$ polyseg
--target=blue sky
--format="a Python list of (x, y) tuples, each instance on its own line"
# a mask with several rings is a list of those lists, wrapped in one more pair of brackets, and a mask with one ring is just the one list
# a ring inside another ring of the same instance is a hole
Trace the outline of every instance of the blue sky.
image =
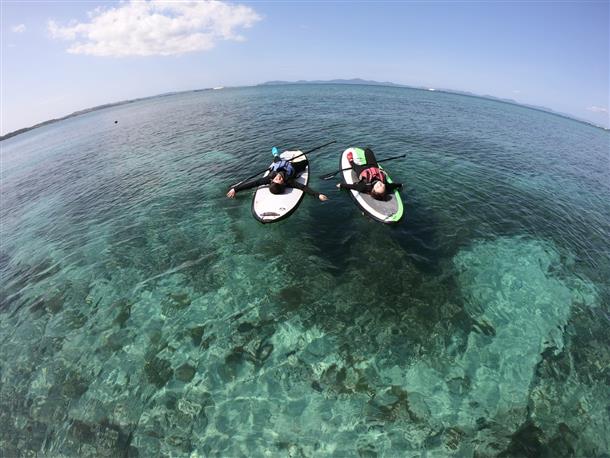
[(96, 105), (167, 92), (218, 86), (252, 85), (271, 80), (361, 78), (427, 87), (452, 89), (513, 99), (519, 102), (543, 106), (609, 127), (609, 2), (335, 2), (331, 1), (199, 3), (186, 2), (17, 1), (1, 1), (1, 94), (2, 134)]

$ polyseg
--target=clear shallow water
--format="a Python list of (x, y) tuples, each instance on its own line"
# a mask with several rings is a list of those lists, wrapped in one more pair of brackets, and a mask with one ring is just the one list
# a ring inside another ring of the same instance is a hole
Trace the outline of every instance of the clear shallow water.
[[(0, 358), (0, 449), (3, 455), (84, 456), (609, 456), (610, 309), (610, 237), (609, 134), (603, 130), (545, 113), (482, 99), (398, 88), (334, 86), (287, 86), (205, 91), (156, 98), (91, 113), (47, 126), (2, 142)], [(335, 138), (337, 144), (310, 155), (314, 177), (337, 168), (340, 151), (350, 145), (372, 146), (380, 158), (406, 152), (407, 159), (386, 164), (394, 177), (405, 184), (406, 221), (393, 229), (366, 220), (331, 181), (312, 180), (311, 185), (332, 198), (324, 204), (308, 197), (287, 221), (265, 227), (251, 218), (248, 192), (233, 201), (225, 199), (226, 186), (268, 165), (270, 146), (308, 149)]]

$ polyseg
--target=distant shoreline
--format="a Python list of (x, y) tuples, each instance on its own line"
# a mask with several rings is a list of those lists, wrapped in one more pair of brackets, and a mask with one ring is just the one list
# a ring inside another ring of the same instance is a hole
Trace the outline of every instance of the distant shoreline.
[(65, 116), (59, 118), (55, 118), (36, 124), (32, 126), (19, 129), (15, 131), (10, 132), (0, 137), (0, 141), (7, 139), (26, 132), (47, 125), (73, 117), (83, 114), (102, 109), (131, 103), (143, 99), (132, 99), (134, 100), (129, 100), (106, 104), (93, 107), (77, 111)]
[(44, 121), (31, 126), (22, 128), (8, 133), (0, 137), (0, 141), (4, 140), (40, 127), (41, 127), (84, 114), (108, 108), (132, 103), (154, 98), (168, 96), (182, 93), (195, 92), (200, 92), (209, 89), (197, 89), (193, 90), (181, 91), (163, 93), (155, 95), (109, 103), (88, 108), (76, 111), (65, 116)]
[[(506, 99), (488, 95), (480, 95), (470, 92), (439, 88), (433, 88), (404, 85), (390, 82), (381, 82), (356, 78), (354, 79), (314, 80), (284, 81), (270, 81), (250, 86), (237, 86), (228, 88), (258, 87), (267, 86), (296, 85), (358, 85), (402, 88), (466, 96), (499, 102), (531, 109), (578, 122), (607, 131), (609, 131), (610, 127), (605, 127), (586, 120), (582, 119), (544, 107), (520, 103), (511, 99)], [(217, 89), (224, 89), (225, 87), (197, 89), (164, 93), (100, 105), (76, 111), (65, 116), (44, 121), (31, 126), (19, 129), (0, 136), (0, 141), (8, 139), (31, 130), (84, 114), (104, 109), (160, 97), (193, 92), (199, 92)]]

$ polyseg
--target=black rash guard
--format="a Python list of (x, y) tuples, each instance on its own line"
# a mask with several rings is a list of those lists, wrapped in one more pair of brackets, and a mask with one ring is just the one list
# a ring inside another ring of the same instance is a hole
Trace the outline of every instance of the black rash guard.
[[(295, 170), (296, 176), (293, 178), (289, 178), (285, 179), (285, 186), (295, 188), (315, 197), (319, 198), (320, 194), (309, 187), (300, 183), (295, 178), (304, 171), (308, 165), (308, 160), (291, 163)], [(272, 179), (276, 176), (278, 172), (270, 172), (267, 176), (237, 185), (233, 188), (236, 193), (243, 190), (263, 185), (267, 185), (271, 183)], [(279, 157), (275, 157), (274, 162), (278, 161)]]
[[(379, 168), (378, 164), (373, 152), (369, 147), (364, 150), (366, 163), (362, 165), (354, 163), (352, 159), (348, 162), (356, 174), (360, 177), (360, 175), (363, 171), (369, 168)], [(363, 193), (370, 194), (373, 189), (374, 183), (372, 182), (368, 182), (364, 179), (360, 178), (359, 181), (353, 184), (348, 184), (344, 182), (340, 182), (340, 188), (356, 190)], [(386, 187), (386, 194), (389, 194), (396, 189), (400, 189), (403, 185), (400, 183), (387, 183), (387, 176), (383, 170), (382, 173), (384, 177), (384, 183)]]
[[(341, 189), (350, 189), (355, 190), (359, 192), (370, 194), (373, 188), (373, 183), (368, 183), (367, 184), (365, 180), (361, 180), (353, 184), (341, 183), (340, 184)], [(402, 183), (385, 183), (386, 189), (386, 195), (392, 192), (396, 189), (402, 188)]]
[[(268, 176), (240, 184), (233, 188), (236, 192), (264, 185), (270, 184), (276, 173), (272, 172)], [(318, 198), (320, 194), (309, 187), (309, 186), (302, 184), (293, 178), (289, 178), (285, 180), (285, 186), (295, 188), (303, 191), (308, 194)]]

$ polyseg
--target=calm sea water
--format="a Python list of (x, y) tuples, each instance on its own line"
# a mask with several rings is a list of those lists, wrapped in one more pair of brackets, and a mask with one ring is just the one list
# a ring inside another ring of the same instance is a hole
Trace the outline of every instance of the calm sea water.
[[(0, 456), (317, 456), (413, 457), (436, 456), (610, 456), (610, 332), (610, 135), (606, 131), (546, 113), (483, 99), (399, 88), (324, 85), (263, 87), (194, 92), (155, 98), (81, 115), (2, 141), (0, 344)], [(309, 156), (314, 177), (338, 168), (340, 152), (348, 146), (371, 146), (380, 158), (406, 153), (406, 159), (386, 163), (395, 180), (404, 183), (405, 220), (393, 229), (366, 219), (332, 181), (311, 180), (311, 186), (332, 198), (325, 204), (307, 196), (298, 211), (282, 224), (260, 225), (250, 215), (251, 192), (242, 192), (235, 201), (224, 197), (228, 185), (269, 165), (271, 147), (309, 149), (334, 139), (338, 142)]]

